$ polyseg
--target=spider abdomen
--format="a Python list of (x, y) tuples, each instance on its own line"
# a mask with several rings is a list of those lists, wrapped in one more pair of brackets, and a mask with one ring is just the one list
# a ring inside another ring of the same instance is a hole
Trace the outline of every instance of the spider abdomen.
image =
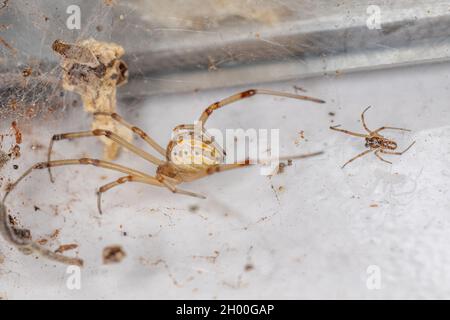
[(168, 161), (172, 163), (182, 175), (194, 174), (203, 171), (209, 167), (224, 163), (224, 152), (204, 130), (199, 133), (193, 130), (180, 127), (177, 127), (173, 132), (172, 140), (168, 144), (166, 156)]
[(368, 137), (367, 136), (365, 145), (367, 148), (376, 149), (380, 149), (378, 148), (385, 149), (394, 150), (398, 147), (397, 146), (396, 142), (387, 139), (383, 137), (377, 136), (371, 136), (373, 137)]

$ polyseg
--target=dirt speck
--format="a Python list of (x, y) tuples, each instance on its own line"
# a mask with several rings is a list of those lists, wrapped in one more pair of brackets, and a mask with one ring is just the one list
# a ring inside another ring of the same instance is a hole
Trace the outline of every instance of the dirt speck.
[(190, 205), (188, 208), (189, 211), (194, 213), (198, 211), (199, 210), (199, 206), (197, 205)]
[(16, 121), (13, 121), (11, 124), (11, 128), (13, 131), (15, 136), (16, 144), (21, 144), (22, 142), (22, 134), (20, 130)]
[(296, 146), (300, 146), (299, 145), (303, 139), (304, 141), (305, 139), (304, 131), (302, 129), (299, 133), (298, 131), (298, 135), (294, 142)]
[(17, 144), (16, 143), (9, 151), (8, 156), (13, 159), (15, 159), (19, 158), (21, 154), (20, 150), (20, 146)]
[(58, 238), (59, 234), (60, 234), (60, 230), (59, 229), (55, 229), (54, 231), (50, 236), (51, 239), (54, 240), (57, 238)]
[(44, 145), (43, 145), (39, 143), (33, 143), (30, 148), (33, 150), (40, 150), (44, 148)]
[(302, 92), (306, 92), (308, 91), (303, 88), (299, 86), (295, 85), (293, 87), (297, 94), (298, 91)]
[(30, 67), (28, 67), (22, 70), (22, 76), (25, 77), (29, 77), (32, 73), (32, 68)]
[(8, 215), (8, 219), (9, 223), (13, 226), (17, 226), (17, 222), (16, 218), (10, 215)]
[(244, 270), (247, 272), (252, 271), (254, 269), (254, 265), (250, 263), (248, 263), (244, 266)]
[(37, 240), (36, 242), (41, 245), (44, 245), (48, 243), (48, 240), (44, 238)]
[(216, 250), (215, 250), (211, 256), (193, 256), (193, 259), (203, 259), (213, 264), (215, 263), (220, 254), (220, 252)]
[(3, 0), (1, 4), (0, 5), (0, 10), (6, 7), (7, 7), (9, 0)]
[(3, 168), (3, 167), (10, 159), (9, 155), (5, 152), (1, 150), (0, 151), (0, 169)]
[(103, 251), (103, 263), (106, 264), (118, 263), (122, 261), (125, 258), (126, 254), (120, 245), (113, 245), (113, 246), (109, 246), (104, 248)]
[(370, 205), (371, 208), (375, 208), (379, 207), (379, 205), (375, 203)]
[(62, 253), (66, 251), (72, 250), (78, 248), (78, 245), (76, 244), (65, 244), (67, 245), (62, 245), (58, 247), (59, 248), (55, 250), (55, 253)]
[(7, 42), (4, 38), (0, 37), (0, 44), (7, 48), (9, 50), (15, 55), (17, 53), (17, 49), (16, 49)]

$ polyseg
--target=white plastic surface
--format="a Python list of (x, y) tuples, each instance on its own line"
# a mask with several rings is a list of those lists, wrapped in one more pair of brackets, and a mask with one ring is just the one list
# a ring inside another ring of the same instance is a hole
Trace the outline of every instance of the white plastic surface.
[[(311, 159), (295, 162), (280, 174), (271, 178), (260, 175), (258, 167), (220, 173), (181, 187), (209, 196), (207, 201), (173, 194), (164, 189), (132, 183), (112, 190), (103, 196), (103, 217), (97, 213), (95, 189), (121, 175), (87, 166), (55, 168), (56, 185), (50, 184), (45, 170), (37, 172), (20, 184), (6, 204), (26, 228), (31, 229), (34, 239), (48, 237), (56, 229), (60, 229), (60, 236), (45, 245), (55, 249), (61, 244), (76, 243), (80, 247), (67, 255), (78, 253), (86, 262), (81, 274), (81, 290), (68, 290), (66, 266), (22, 254), (0, 238), (0, 297), (9, 299), (24, 298), (223, 298), (227, 299), (320, 298), (450, 298), (450, 64), (432, 65), (321, 78), (272, 85), (267, 88), (293, 92), (293, 84), (308, 89), (307, 94), (327, 100), (327, 104), (321, 105), (265, 96), (248, 99), (213, 114), (207, 127), (220, 128), (280, 128), (281, 154), (285, 155), (324, 150), (325, 154)], [(175, 125), (194, 121), (208, 104), (245, 88), (153, 98), (140, 108), (121, 106), (123, 116), (143, 129), (165, 146)], [(404, 156), (386, 156), (394, 165), (381, 162), (372, 154), (359, 159), (343, 170), (339, 166), (364, 149), (364, 141), (327, 129), (332, 124), (341, 124), (343, 128), (363, 133), (359, 118), (362, 111), (368, 105), (372, 106), (365, 117), (371, 129), (386, 125), (410, 128), (412, 133), (384, 132), (399, 143), (399, 151), (415, 139), (416, 143)], [(89, 129), (91, 119), (78, 107), (62, 123), (24, 128), (24, 144), (18, 170), (13, 170), (11, 162), (0, 174), (12, 178), (16, 177), (31, 164), (45, 159), (47, 144), (52, 133)], [(101, 157), (101, 143), (93, 138), (76, 141), (56, 142), (54, 158), (92, 156)], [(119, 243), (128, 255), (120, 264), (103, 266), (101, 258), (103, 247)], [(372, 291), (366, 286), (368, 266), (377, 266), (381, 275), (381, 289)], [(128, 153), (123, 153), (117, 162), (153, 172), (154, 167)], [(30, 150), (31, 143), (44, 145), (42, 149)], [(144, 146), (137, 138), (134, 143)], [(305, 139), (299, 138), (303, 129)]]

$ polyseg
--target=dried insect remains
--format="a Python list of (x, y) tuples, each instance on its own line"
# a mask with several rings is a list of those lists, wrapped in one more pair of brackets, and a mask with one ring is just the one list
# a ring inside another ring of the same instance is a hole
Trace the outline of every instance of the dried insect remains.
[[(179, 189), (177, 185), (186, 182), (190, 182), (207, 176), (214, 173), (249, 166), (255, 163), (265, 163), (247, 158), (243, 162), (225, 164), (224, 152), (220, 146), (207, 134), (204, 128), (205, 123), (213, 112), (218, 109), (235, 102), (259, 94), (286, 97), (318, 103), (324, 103), (325, 101), (311, 97), (275, 91), (258, 89), (252, 89), (234, 95), (212, 104), (203, 111), (198, 122), (201, 127), (201, 134), (196, 133), (194, 124), (180, 125), (174, 128), (173, 137), (168, 144), (166, 150), (162, 147), (140, 128), (134, 126), (115, 113), (103, 112), (94, 112), (94, 116), (107, 117), (124, 128), (137, 135), (164, 158), (163, 160), (132, 144), (115, 132), (104, 129), (58, 134), (54, 135), (51, 140), (48, 153), (48, 161), (35, 164), (14, 182), (6, 193), (3, 199), (3, 204), (9, 194), (17, 185), (21, 181), (34, 170), (48, 168), (51, 181), (54, 181), (50, 169), (53, 167), (69, 165), (91, 165), (124, 173), (125, 175), (116, 180), (102, 186), (98, 190), (98, 209), (101, 214), (101, 195), (108, 190), (127, 182), (138, 182), (155, 186), (167, 188), (172, 192), (201, 198), (205, 196), (187, 190)], [(51, 160), (51, 154), (54, 142), (66, 139), (71, 140), (85, 137), (101, 137), (107, 139), (128, 150), (140, 157), (157, 166), (156, 175), (152, 176), (146, 173), (108, 161), (90, 158), (55, 160)], [(20, 246), (30, 247), (33, 252), (41, 253), (51, 259), (67, 263), (82, 264), (79, 260), (66, 257), (43, 248), (29, 239), (17, 238), (8, 223), (5, 211), (3, 215), (4, 226), (8, 231), (7, 235), (10, 240)], [(276, 160), (300, 159), (318, 155), (323, 152), (318, 152), (290, 157), (284, 157)]]
[(348, 134), (353, 136), (365, 138), (365, 147), (369, 149), (361, 153), (347, 161), (342, 167), (343, 168), (348, 164), (357, 159), (371, 152), (374, 152), (375, 156), (382, 161), (391, 164), (393, 163), (381, 157), (380, 153), (394, 155), (401, 155), (410, 149), (414, 145), (415, 141), (409, 145), (406, 149), (401, 152), (395, 152), (391, 150), (397, 150), (397, 144), (396, 142), (385, 137), (378, 133), (387, 129), (393, 130), (397, 130), (410, 132), (411, 130), (402, 128), (383, 126), (373, 131), (368, 128), (365, 122), (364, 113), (371, 107), (369, 106), (362, 112), (361, 117), (362, 124), (364, 128), (369, 134), (363, 134), (357, 133), (342, 129), (339, 129), (340, 125), (335, 126), (331, 126), (330, 129)]

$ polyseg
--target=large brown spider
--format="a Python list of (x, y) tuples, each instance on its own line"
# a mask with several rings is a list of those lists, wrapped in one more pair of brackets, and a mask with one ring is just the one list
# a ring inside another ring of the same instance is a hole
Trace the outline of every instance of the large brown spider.
[(405, 131), (409, 132), (412, 130), (401, 128), (384, 126), (379, 128), (374, 131), (369, 130), (365, 122), (364, 113), (371, 107), (369, 106), (362, 112), (361, 117), (362, 124), (364, 128), (369, 134), (363, 134), (357, 133), (342, 129), (338, 129), (339, 125), (335, 126), (331, 126), (330, 129), (348, 134), (354, 136), (365, 138), (365, 147), (369, 149), (361, 153), (347, 161), (341, 168), (343, 168), (348, 164), (353, 161), (371, 152), (374, 152), (375, 156), (382, 161), (387, 163), (392, 164), (392, 162), (386, 160), (381, 157), (380, 153), (395, 155), (401, 155), (410, 149), (414, 145), (415, 141), (410, 144), (406, 149), (401, 152), (397, 152), (389, 151), (387, 150), (395, 150), (397, 147), (397, 143), (394, 141), (384, 137), (379, 132), (386, 129)]
[[(35, 164), (22, 174), (8, 189), (2, 201), (0, 209), (6, 211), (4, 203), (8, 195), (17, 185), (21, 181), (35, 169), (41, 169), (48, 168), (51, 182), (55, 181), (49, 168), (58, 166), (73, 165), (91, 165), (124, 173), (125, 175), (114, 181), (99, 187), (97, 194), (98, 209), (101, 214), (101, 194), (112, 188), (127, 182), (137, 182), (167, 188), (172, 192), (202, 198), (206, 198), (199, 194), (177, 188), (178, 184), (199, 179), (217, 172), (248, 166), (254, 163), (248, 158), (239, 163), (224, 164), (224, 152), (221, 148), (204, 130), (204, 124), (214, 111), (224, 106), (256, 94), (262, 94), (292, 98), (320, 103), (326, 102), (312, 97), (261, 89), (252, 89), (234, 95), (212, 104), (204, 110), (199, 119), (201, 127), (201, 133), (196, 133), (194, 124), (180, 125), (174, 128), (173, 137), (165, 149), (156, 142), (141, 129), (130, 124), (116, 113), (100, 112), (95, 112), (94, 116), (109, 117), (138, 135), (162, 156), (164, 160), (154, 156), (130, 143), (120, 136), (112, 131), (101, 129), (86, 131), (57, 134), (52, 137), (48, 152), (48, 161)], [(96, 136), (102, 136), (113, 141), (144, 159), (157, 166), (155, 176), (127, 167), (107, 161), (89, 158), (57, 160), (51, 160), (51, 154), (54, 141)], [(19, 247), (45, 256), (53, 260), (69, 264), (82, 264), (82, 260), (54, 253), (33, 242), (29, 239), (16, 235), (18, 229), (9, 226), (8, 215), (3, 211), (3, 222), (8, 231), (4, 233), (8, 239)], [(278, 160), (297, 159), (315, 156), (323, 152), (318, 152), (291, 157), (278, 158)], [(199, 154), (203, 155), (200, 162), (193, 162), (192, 158)]]

